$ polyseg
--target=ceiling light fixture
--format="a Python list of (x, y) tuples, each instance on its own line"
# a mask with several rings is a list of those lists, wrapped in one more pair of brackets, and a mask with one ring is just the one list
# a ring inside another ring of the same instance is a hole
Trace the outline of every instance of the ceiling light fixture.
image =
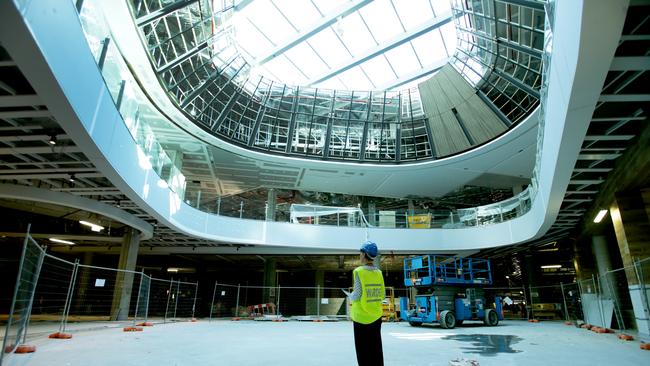
[(540, 267), (543, 269), (555, 269), (560, 268), (563, 266), (559, 265), (544, 265)]
[(545, 249), (539, 249), (538, 252), (550, 252), (559, 251), (559, 248), (549, 248)]
[(70, 245), (75, 245), (75, 243), (70, 241), (54, 238), (49, 238), (50, 241), (56, 243)]
[(75, 174), (70, 174), (69, 179), (67, 179), (71, 182), (75, 182)]
[(57, 139), (56, 135), (51, 135), (49, 141), (48, 139), (48, 144), (52, 145), (53, 146), (57, 144)]
[(605, 216), (606, 216), (607, 212), (607, 210), (603, 209), (601, 209), (596, 216), (593, 221), (595, 223), (600, 223)]
[(104, 229), (104, 227), (87, 221), (81, 220), (78, 222), (83, 225), (89, 226), (93, 232), (99, 232)]

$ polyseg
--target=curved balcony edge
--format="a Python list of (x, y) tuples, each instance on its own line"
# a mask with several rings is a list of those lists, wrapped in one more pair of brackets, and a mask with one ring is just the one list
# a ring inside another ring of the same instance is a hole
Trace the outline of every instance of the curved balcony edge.
[[(4, 19), (0, 26), (3, 42), (60, 124), (102, 173), (135, 202), (162, 222), (177, 230), (200, 238), (222, 242), (276, 246), (353, 250), (367, 237), (378, 242), (384, 251), (433, 251), (479, 249), (522, 242), (542, 236), (554, 221), (557, 215), (591, 117), (619, 38), (626, 12), (621, 6), (605, 1), (584, 3), (583, 1), (557, 3), (553, 51), (562, 57), (553, 57), (548, 90), (537, 194), (528, 213), (504, 223), (463, 229), (375, 229), (316, 226), (238, 219), (214, 215), (199, 211), (182, 202), (178, 196), (167, 188), (157, 184), (159, 178), (156, 173), (138, 162), (139, 150), (116, 108), (87, 45), (72, 2), (61, 2), (45, 8), (23, 3), (3, 3), (0, 9)], [(612, 21), (605, 24), (596, 20), (606, 16)], [(591, 60), (587, 67), (579, 62), (585, 59)], [(70, 54), (76, 55), (72, 64)]]

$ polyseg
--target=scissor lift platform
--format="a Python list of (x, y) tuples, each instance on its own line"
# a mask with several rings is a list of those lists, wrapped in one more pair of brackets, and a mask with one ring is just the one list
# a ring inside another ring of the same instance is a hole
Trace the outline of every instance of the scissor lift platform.
[(408, 287), (432, 286), (437, 285), (488, 285), (492, 284), (492, 280), (490, 264), (489, 260), (476, 258), (460, 258), (448, 256), (432, 255), (424, 255), (404, 259), (404, 274), (405, 285)]

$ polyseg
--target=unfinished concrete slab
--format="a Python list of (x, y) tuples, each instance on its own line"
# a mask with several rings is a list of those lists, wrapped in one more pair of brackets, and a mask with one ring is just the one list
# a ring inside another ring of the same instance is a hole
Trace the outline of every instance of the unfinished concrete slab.
[[(195, 323), (173, 323), (148, 327), (141, 332), (125, 333), (120, 328), (77, 332), (71, 340), (38, 339), (33, 342), (37, 347), (37, 353), (25, 355), (11, 355), (6, 365), (71, 365), (252, 365), (356, 365), (351, 322), (306, 322), (200, 321)], [(598, 334), (557, 322), (530, 323), (519, 321), (505, 321), (494, 327), (468, 324), (451, 330), (445, 330), (438, 327), (412, 327), (405, 323), (384, 323), (382, 329), (385, 365), (447, 365), (454, 359), (477, 360), (481, 366), (526, 365), (599, 365), (605, 363), (620, 365), (650, 365), (650, 351), (640, 350), (638, 341), (627, 342), (618, 339), (615, 334)]]

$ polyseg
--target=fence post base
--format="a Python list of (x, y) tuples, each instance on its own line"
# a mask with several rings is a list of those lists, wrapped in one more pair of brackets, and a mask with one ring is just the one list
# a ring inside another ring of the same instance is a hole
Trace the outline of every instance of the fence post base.
[(128, 326), (129, 327), (124, 327), (123, 330), (125, 332), (136, 332), (143, 331), (143, 329), (142, 327)]
[(14, 353), (19, 354), (32, 353), (36, 351), (36, 347), (32, 345), (23, 344), (16, 347)]
[(60, 332), (56, 332), (49, 335), (48, 338), (53, 339), (70, 339), (72, 338), (72, 334), (68, 333)]

